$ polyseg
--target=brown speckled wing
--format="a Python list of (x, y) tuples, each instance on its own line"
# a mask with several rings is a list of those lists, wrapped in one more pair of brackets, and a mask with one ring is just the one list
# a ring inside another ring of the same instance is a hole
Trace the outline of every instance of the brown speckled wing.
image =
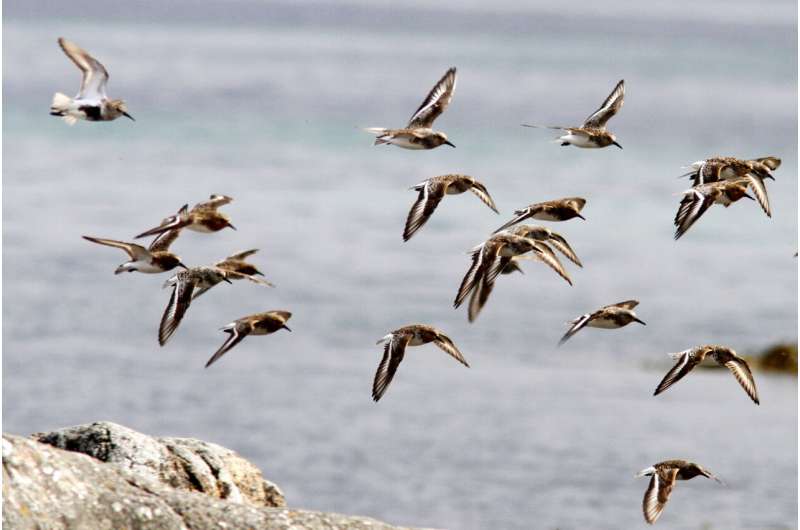
[(588, 117), (582, 127), (589, 128), (605, 128), (606, 122), (618, 112), (623, 105), (624, 99), (624, 80), (620, 80), (598, 110)]
[(382, 397), (393, 378), (399, 365), (403, 359), (406, 347), (410, 339), (410, 335), (404, 334), (399, 336), (395, 335), (385, 344), (383, 356), (375, 375), (373, 383), (372, 396), (373, 400), (377, 402)]
[(430, 128), (435, 120), (447, 107), (451, 101), (456, 83), (456, 70), (454, 67), (447, 70), (443, 77), (436, 83), (420, 106), (415, 112), (409, 122), (407, 127), (411, 129), (416, 128)]
[(444, 196), (445, 192), (445, 185), (442, 181), (434, 180), (429, 180), (419, 192), (418, 198), (410, 210), (407, 218), (403, 235), (403, 239), (407, 241), (426, 223)]
[(190, 274), (186, 271), (178, 272), (177, 281), (174, 287), (167, 306), (163, 314), (159, 327), (158, 339), (161, 346), (163, 346), (176, 330), (185, 314), (192, 300), (192, 294), (195, 286)]
[(677, 467), (662, 471), (658, 471), (653, 474), (643, 499), (643, 513), (645, 520), (648, 524), (654, 524), (660, 516), (670, 496), (675, 483), (676, 478), (678, 471)]

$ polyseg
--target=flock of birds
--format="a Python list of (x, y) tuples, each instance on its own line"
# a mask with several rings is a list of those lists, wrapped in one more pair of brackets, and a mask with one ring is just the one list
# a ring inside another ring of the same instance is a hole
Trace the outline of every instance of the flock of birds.
[[(189, 210), (188, 204), (153, 228), (138, 234), (135, 238), (156, 236), (147, 248), (135, 243), (85, 236), (90, 242), (122, 249), (131, 259), (117, 267), (115, 275), (123, 272), (160, 273), (179, 267), (184, 268), (164, 283), (173, 289), (159, 326), (158, 341), (162, 347), (176, 331), (192, 301), (219, 283), (243, 278), (263, 286), (273, 286), (255, 266), (245, 260), (258, 250), (241, 251), (209, 266), (187, 267), (168, 249), (184, 229), (208, 233), (234, 227), (227, 216), (217, 209), (233, 200), (225, 195), (213, 195)], [(553, 248), (580, 268), (582, 263), (565, 238), (545, 226), (519, 224), (528, 219), (556, 222), (579, 218), (587, 200), (577, 196), (531, 204), (515, 212), (513, 218), (498, 228), (490, 237), (470, 251), (472, 262), (459, 287), (454, 303), (457, 309), (469, 296), (468, 319), (472, 323), (485, 305), (499, 276), (521, 271), (521, 260), (541, 261), (571, 285), (570, 277)], [(693, 178), (693, 186), (684, 192), (675, 220), (675, 240), (681, 237), (713, 203), (728, 206), (744, 197), (756, 200), (768, 216), (772, 216), (764, 180), (773, 178), (771, 171), (779, 167), (781, 160), (772, 156), (750, 160), (716, 156), (690, 165), (685, 176)], [(132, 119), (123, 100), (107, 98), (108, 73), (101, 63), (75, 44), (60, 37), (57, 43), (82, 72), (81, 88), (75, 99), (56, 92), (49, 112), (72, 125), (79, 120), (110, 121), (122, 116)], [(456, 68), (450, 68), (437, 82), (403, 129), (369, 128), (365, 130), (376, 135), (375, 145), (394, 145), (408, 149), (432, 149), (444, 145), (455, 147), (444, 132), (432, 130), (433, 123), (450, 104), (456, 84)], [(423, 324), (411, 324), (395, 330), (383, 337), (384, 351), (373, 381), (372, 396), (376, 402), (384, 395), (404, 357), (406, 348), (431, 342), (465, 366), (470, 366), (451, 338), (437, 328)], [(407, 241), (427, 223), (444, 196), (470, 191), (495, 212), (499, 213), (486, 187), (470, 175), (452, 174), (432, 177), (410, 188), (419, 193), (404, 224), (403, 239)], [(670, 355), (677, 361), (655, 389), (655, 396), (672, 386), (708, 357), (728, 368), (753, 402), (759, 404), (755, 382), (747, 362), (727, 346), (703, 345)], [(683, 460), (665, 460), (641, 471), (636, 477), (651, 476), (643, 501), (643, 512), (646, 522), (652, 524), (659, 518), (677, 480), (688, 480), (699, 475), (722, 482), (701, 465)], [(601, 148), (613, 145), (622, 149), (614, 134), (605, 129), (607, 123), (623, 106), (625, 86), (621, 79), (600, 107), (578, 127), (547, 126), (566, 132), (558, 138), (562, 146)], [(291, 312), (279, 310), (244, 316), (220, 329), (230, 335), (206, 364), (206, 368), (249, 335), (266, 335), (287, 327)], [(634, 322), (645, 325), (634, 312), (638, 300), (626, 300), (577, 317), (559, 342), (559, 347), (584, 328), (618, 329)], [(746, 193), (749, 187), (756, 198)]]

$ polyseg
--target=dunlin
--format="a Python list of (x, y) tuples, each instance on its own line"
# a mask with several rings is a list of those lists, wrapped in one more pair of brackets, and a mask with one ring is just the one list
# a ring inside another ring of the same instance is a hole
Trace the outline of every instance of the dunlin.
[(448, 70), (432, 89), (410, 120), (407, 126), (402, 129), (367, 128), (366, 131), (377, 135), (374, 145), (391, 144), (408, 149), (432, 149), (444, 144), (455, 147), (448, 139), (446, 134), (432, 129), (433, 122), (442, 114), (449, 104), (452, 98), (456, 83), (456, 69), (453, 67)]
[(419, 192), (417, 200), (412, 207), (408, 215), (403, 235), (403, 240), (408, 241), (427, 221), (446, 194), (460, 194), (468, 190), (472, 191), (477, 197), (496, 213), (499, 213), (492, 198), (484, 185), (471, 176), (458, 174), (449, 174), (430, 178), (409, 189)]
[(77, 95), (74, 99), (62, 93), (58, 92), (54, 95), (50, 110), (51, 115), (62, 117), (67, 124), (72, 125), (79, 119), (90, 121), (111, 121), (123, 115), (134, 121), (132, 115), (128, 114), (125, 102), (120, 99), (109, 99), (106, 93), (106, 86), (109, 76), (105, 68), (101, 63), (75, 44), (63, 38), (59, 38), (58, 43), (67, 56), (82, 72), (82, 79), (80, 89)]
[[(759, 202), (767, 215), (771, 217), (768, 198), (761, 179), (752, 175), (732, 180), (723, 180), (706, 184), (701, 184), (685, 191), (674, 220), (676, 230), (674, 238), (678, 239), (715, 203), (724, 205), (727, 209), (732, 203), (745, 197)], [(749, 185), (756, 195), (756, 199), (746, 193)]]
[(637, 322), (643, 325), (647, 325), (637, 317), (633, 310), (640, 303), (636, 300), (628, 300), (622, 302), (602, 307), (598, 310), (591, 313), (584, 314), (570, 322), (571, 327), (560, 340), (558, 345), (560, 346), (584, 327), (591, 327), (605, 329), (617, 329), (625, 326), (633, 322)]
[(582, 263), (564, 237), (548, 228), (543, 226), (533, 225), (519, 225), (508, 230), (510, 233), (550, 244), (576, 265), (582, 268)]
[(565, 221), (577, 217), (586, 220), (580, 213), (586, 203), (586, 199), (578, 197), (570, 197), (532, 204), (514, 212), (515, 217), (495, 231), (495, 234), (529, 218), (548, 221)]
[(635, 477), (652, 476), (644, 496), (642, 508), (645, 521), (649, 524), (654, 524), (661, 514), (671, 494), (677, 480), (689, 480), (698, 476), (710, 478), (722, 484), (721, 480), (715, 476), (708, 470), (695, 463), (684, 460), (677, 459), (660, 462), (639, 472)]
[(451, 339), (441, 331), (429, 325), (413, 324), (395, 330), (383, 337), (377, 344), (385, 343), (384, 353), (377, 370), (374, 379), (372, 393), (373, 400), (377, 402), (384, 394), (405, 354), (406, 347), (422, 345), (431, 342), (465, 366), (469, 368), (469, 365)]
[(215, 232), (228, 227), (235, 229), (227, 215), (218, 211), (219, 207), (232, 202), (233, 198), (223, 195), (211, 195), (208, 201), (196, 204), (190, 211), (187, 204), (179, 210), (177, 214), (164, 219), (159, 226), (144, 232), (135, 237), (139, 238), (160, 233), (170, 229), (183, 228), (203, 233)]
[(693, 186), (729, 179), (743, 177), (749, 174), (757, 176), (763, 179), (768, 178), (774, 180), (771, 171), (777, 169), (781, 164), (781, 159), (773, 156), (764, 157), (750, 160), (746, 160), (729, 157), (718, 156), (695, 162), (688, 167), (691, 171), (680, 176), (688, 176), (693, 179)]
[(222, 260), (215, 263), (214, 266), (228, 272), (228, 278), (232, 280), (247, 279), (257, 284), (274, 287), (274, 284), (262, 278), (256, 276), (263, 276), (263, 273), (257, 269), (255, 265), (248, 263), (245, 259), (259, 251), (256, 249), (248, 250), (233, 254)]
[[(624, 97), (624, 80), (620, 80), (598, 110), (588, 117), (581, 127), (546, 126), (546, 128), (564, 130), (567, 134), (558, 138), (563, 146), (571, 145), (584, 148), (602, 148), (613, 144), (621, 149), (621, 145), (616, 142), (616, 136), (606, 130), (606, 122), (617, 113), (623, 105)], [(540, 127), (535, 125), (522, 124), (526, 127)]]
[(162, 316), (159, 327), (158, 336), (159, 343), (162, 347), (176, 330), (190, 305), (192, 300), (212, 287), (223, 281), (231, 283), (227, 276), (227, 272), (215, 267), (194, 267), (187, 270), (179, 272), (165, 282), (164, 288), (169, 287), (173, 288), (169, 301)]
[(678, 353), (668, 354), (679, 362), (667, 373), (655, 390), (654, 395), (660, 394), (682, 378), (709, 356), (720, 365), (727, 367), (754, 403), (758, 405), (759, 401), (753, 375), (746, 361), (737, 355), (735, 351), (727, 347), (716, 345), (704, 345), (695, 347)]
[(208, 361), (205, 366), (207, 368), (246, 337), (249, 335), (267, 335), (272, 333), (281, 329), (292, 330), (285, 324), (292, 315), (290, 312), (278, 310), (255, 314), (240, 318), (226, 325), (220, 330), (229, 334), (226, 340)]
[(126, 272), (159, 273), (171, 270), (177, 266), (187, 268), (180, 260), (178, 256), (168, 251), (169, 246), (177, 237), (180, 231), (179, 229), (166, 232), (157, 238), (146, 248), (138, 244), (86, 236), (81, 236), (87, 240), (99, 244), (121, 249), (129, 255), (131, 260), (116, 267), (115, 274)]

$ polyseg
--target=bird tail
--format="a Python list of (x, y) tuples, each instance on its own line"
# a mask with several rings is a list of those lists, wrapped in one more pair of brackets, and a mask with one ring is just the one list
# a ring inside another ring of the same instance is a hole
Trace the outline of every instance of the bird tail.
[(390, 143), (388, 139), (386, 139), (386, 134), (388, 130), (384, 128), (364, 128), (363, 130), (370, 133), (377, 135), (377, 137), (375, 140), (374, 145), (386, 144)]
[(73, 101), (70, 97), (62, 93), (58, 92), (54, 94), (50, 110), (50, 114), (56, 116), (61, 116), (69, 125), (73, 125), (78, 120), (73, 116), (66, 113), (71, 109)]

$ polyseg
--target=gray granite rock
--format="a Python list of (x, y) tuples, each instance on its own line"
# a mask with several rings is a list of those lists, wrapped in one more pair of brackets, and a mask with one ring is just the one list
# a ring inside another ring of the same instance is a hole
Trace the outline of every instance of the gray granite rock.
[[(216, 445), (192, 439), (152, 438), (117, 425), (102, 423), (34, 435), (34, 439), (4, 434), (2, 442), (3, 481), (3, 528), (9, 530), (93, 530), (97, 529), (164, 530), (274, 529), (297, 530), (389, 530), (398, 528), (370, 518), (268, 506), (284, 500), (277, 487), (263, 480), (257, 468), (231, 451)], [(38, 443), (39, 438), (47, 440), (50, 444)]]

